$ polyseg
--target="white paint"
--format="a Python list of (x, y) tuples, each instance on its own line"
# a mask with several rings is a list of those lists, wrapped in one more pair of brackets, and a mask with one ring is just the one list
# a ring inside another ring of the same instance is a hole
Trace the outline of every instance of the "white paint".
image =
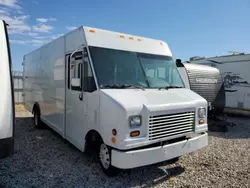
[[(39, 103), (41, 110), (41, 119), (79, 149), (84, 152), (85, 144), (85, 136), (91, 130), (96, 130), (101, 136), (105, 144), (117, 149), (129, 149), (169, 139), (166, 138), (150, 141), (148, 137), (148, 132), (149, 124), (148, 119), (150, 115), (168, 114), (188, 111), (193, 110), (196, 114), (196, 121), (194, 127), (194, 132), (207, 132), (207, 126), (206, 121), (203, 129), (197, 129), (198, 122), (197, 115), (198, 108), (207, 106), (207, 101), (195, 93), (188, 89), (168, 89), (170, 90), (146, 89), (145, 91), (138, 89), (98, 89), (92, 93), (88, 92), (82, 92), (82, 100), (78, 99), (81, 95), (81, 91), (68, 89), (68, 62), (69, 54), (83, 49), (83, 47), (94, 46), (155, 54), (170, 56), (172, 55), (166, 43), (151, 39), (142, 38), (142, 41), (138, 41), (136, 36), (133, 36), (133, 40), (128, 39), (128, 35), (123, 34), (126, 38), (120, 38), (120, 33), (95, 29), (95, 33), (89, 32), (90, 28), (85, 27), (81, 27), (57, 39), (24, 57), (24, 77), (28, 77), (24, 80), (25, 100), (25, 105), (30, 111), (35, 101)], [(141, 134), (136, 138), (130, 138), (130, 132), (135, 129), (130, 129), (128, 120), (131, 115), (142, 115), (142, 125), (139, 129)], [(117, 129), (116, 143), (111, 142), (113, 128)], [(90, 64), (92, 63), (90, 58)]]
[[(84, 27), (84, 29), (86, 36), (87, 42), (89, 46), (94, 46), (108, 48), (121, 50), (139, 52), (143, 53), (147, 53), (161, 55), (172, 56), (172, 54), (168, 46), (165, 42), (158, 40), (136, 36), (131, 35), (122, 33), (115, 32), (104, 30), (94, 28)], [(94, 30), (96, 32), (90, 32), (90, 30)], [(133, 40), (129, 39), (129, 37), (133, 37)], [(124, 36), (124, 38), (120, 38), (120, 36)], [(139, 42), (138, 39), (142, 39)]]
[(0, 77), (1, 75), (0, 83), (0, 87), (2, 91), (0, 93), (0, 139), (9, 138), (13, 136), (13, 120), (14, 116), (13, 111), (12, 90), (11, 86), (10, 67), (10, 58), (8, 52), (8, 48), (4, 23), (3, 21), (0, 21)]
[(112, 165), (118, 168), (124, 169), (128, 169), (143, 166), (157, 163), (161, 162), (181, 156), (185, 154), (190, 153), (197, 150), (202, 148), (208, 145), (208, 137), (207, 133), (202, 135), (201, 135), (188, 140), (183, 141), (167, 145), (162, 146), (136, 150), (125, 152), (114, 150), (112, 150)]

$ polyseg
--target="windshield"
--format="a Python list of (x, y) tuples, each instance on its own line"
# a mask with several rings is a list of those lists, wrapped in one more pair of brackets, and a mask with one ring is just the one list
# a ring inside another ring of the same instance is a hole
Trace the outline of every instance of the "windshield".
[(137, 86), (145, 88), (155, 88), (173, 86), (184, 87), (183, 83), (180, 76), (172, 57), (133, 52), (118, 50), (96, 47), (89, 47), (91, 56), (93, 63), (99, 86), (103, 89), (105, 86), (124, 85)]

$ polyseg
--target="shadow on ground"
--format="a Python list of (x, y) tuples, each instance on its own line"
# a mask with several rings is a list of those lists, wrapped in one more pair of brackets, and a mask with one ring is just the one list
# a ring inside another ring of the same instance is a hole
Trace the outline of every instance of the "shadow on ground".
[(167, 162), (134, 169), (125, 171), (113, 178), (109, 178), (104, 175), (100, 167), (96, 156), (87, 155), (81, 152), (55, 132), (49, 128), (39, 129), (34, 128), (32, 118), (21, 117), (16, 118), (15, 135), (15, 151), (13, 156), (0, 161), (0, 187), (72, 187), (133, 187), (138, 186), (147, 187), (154, 186), (164, 181), (168, 181), (172, 177), (178, 176), (184, 172), (184, 168), (177, 164), (168, 164)]
[(219, 132), (209, 131), (209, 135), (228, 139), (246, 139), (250, 138), (250, 117), (235, 116), (231, 116), (226, 120), (230, 123), (234, 123), (236, 125), (234, 126), (228, 126), (228, 131), (226, 132)]

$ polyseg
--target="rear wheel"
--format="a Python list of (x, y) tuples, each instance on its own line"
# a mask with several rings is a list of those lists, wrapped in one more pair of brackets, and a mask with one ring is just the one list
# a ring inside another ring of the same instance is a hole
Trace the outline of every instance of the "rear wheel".
[(119, 169), (111, 165), (111, 150), (108, 146), (103, 143), (100, 146), (99, 156), (100, 162), (100, 164), (104, 173), (108, 176), (110, 177), (115, 176), (119, 173)]
[(43, 125), (40, 119), (40, 112), (38, 108), (35, 108), (33, 113), (34, 115), (33, 119), (34, 121), (34, 126), (37, 128), (42, 128), (43, 126)]

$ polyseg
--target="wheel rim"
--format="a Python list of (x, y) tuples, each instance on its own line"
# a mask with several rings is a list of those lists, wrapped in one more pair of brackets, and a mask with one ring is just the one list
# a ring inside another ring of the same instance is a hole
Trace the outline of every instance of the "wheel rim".
[(105, 144), (101, 144), (100, 149), (100, 159), (102, 166), (106, 169), (108, 169), (110, 165), (110, 157), (108, 148)]
[(38, 117), (36, 112), (35, 112), (34, 116), (34, 120), (36, 127), (38, 124)]

